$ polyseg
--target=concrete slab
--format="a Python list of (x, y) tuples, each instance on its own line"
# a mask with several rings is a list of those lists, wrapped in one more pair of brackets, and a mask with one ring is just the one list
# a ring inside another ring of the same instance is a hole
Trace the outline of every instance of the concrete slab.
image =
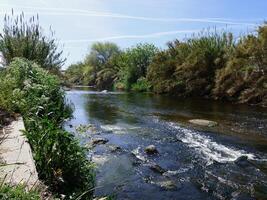
[(38, 176), (33, 158), (31, 149), (29, 144), (26, 138), (20, 130), (25, 130), (23, 120), (21, 117), (17, 119), (19, 120), (13, 122), (8, 126), (4, 128), (4, 134), (5, 139), (0, 145), (0, 152), (1, 160), (5, 163), (0, 165), (0, 177), (3, 178), (5, 177), (5, 183), (16, 184), (14, 185), (21, 183), (25, 184), (29, 189), (35, 185), (38, 185)]

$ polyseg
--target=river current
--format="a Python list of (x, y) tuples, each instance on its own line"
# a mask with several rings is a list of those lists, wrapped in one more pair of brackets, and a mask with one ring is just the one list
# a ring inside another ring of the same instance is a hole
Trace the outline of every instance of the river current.
[[(263, 108), (244, 105), (237, 105), (209, 100), (189, 99), (179, 99), (174, 97), (144, 94), (117, 92), (100, 92), (76, 89), (67, 92), (67, 99), (74, 108), (73, 118), (65, 124), (65, 128), (69, 131), (73, 132), (83, 145), (91, 148), (88, 155), (96, 164), (96, 183), (95, 196), (113, 195), (118, 199), (146, 200), (151, 199), (228, 199), (267, 199), (267, 110)], [(211, 127), (202, 127), (190, 124), (190, 119), (204, 119), (216, 121), (219, 126)], [(159, 153), (152, 155), (145, 153), (145, 148), (150, 145), (154, 145)]]

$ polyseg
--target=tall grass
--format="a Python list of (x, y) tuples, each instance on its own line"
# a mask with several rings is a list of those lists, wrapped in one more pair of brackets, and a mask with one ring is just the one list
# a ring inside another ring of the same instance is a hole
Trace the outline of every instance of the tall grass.
[(43, 31), (39, 23), (39, 19), (38, 15), (29, 18), (29, 20), (26, 19), (23, 13), (18, 16), (14, 15), (12, 10), (12, 16), (5, 15), (4, 20), (4, 25), (3, 32), (0, 36), (0, 52), (2, 52), (6, 65), (9, 65), (15, 57), (23, 57), (35, 62), (39, 64), (41, 67), (54, 72), (57, 72), (64, 63), (66, 60), (61, 58), (63, 52), (58, 50), (57, 44), (54, 38), (54, 32), (50, 29), (51, 35), (49, 38), (43, 35)]

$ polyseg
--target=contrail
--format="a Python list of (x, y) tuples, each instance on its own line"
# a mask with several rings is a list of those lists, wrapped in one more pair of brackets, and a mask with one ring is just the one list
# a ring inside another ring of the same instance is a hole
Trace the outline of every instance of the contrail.
[[(103, 12), (97, 11), (93, 11), (81, 9), (77, 9), (57, 8), (33, 7), (29, 6), (18, 6), (14, 5), (0, 4), (0, 5), (5, 6), (7, 6), (11, 8), (18, 8), (36, 10), (42, 11), (38, 13), (40, 14), (49, 15), (58, 15), (75, 16), (73, 15), (79, 16), (83, 16), (104, 17), (113, 18), (128, 19), (137, 20), (148, 21), (169, 22), (190, 22), (211, 23), (222, 24), (237, 25), (254, 26), (258, 24), (254, 23), (248, 22), (242, 22), (228, 19), (220, 18), (167, 18), (147, 17), (139, 16), (125, 15), (117, 13)], [(37, 14), (36, 13), (32, 11), (24, 13), (27, 15)], [(4, 14), (6, 13), (2, 12), (0, 14)], [(45, 11), (47, 12), (42, 12)]]
[(59, 42), (67, 44), (76, 43), (83, 43), (88, 42), (105, 41), (113, 40), (126, 39), (136, 39), (153, 38), (163, 36), (179, 34), (186, 33), (194, 33), (202, 31), (199, 29), (194, 29), (192, 30), (179, 30), (162, 32), (158, 32), (149, 34), (139, 35), (122, 35), (106, 37), (93, 39), (86, 39), (68, 40), (63, 40)]
[[(151, 38), (155, 38), (163, 36), (174, 35), (178, 34), (195, 33), (201, 33), (201, 31), (207, 30), (205, 29), (189, 29), (187, 30), (178, 30), (161, 32), (157, 32), (148, 34), (138, 35), (121, 35), (105, 37), (92, 39), (82, 39), (64, 40), (60, 41), (60, 43), (67, 44), (80, 43), (84, 43), (102, 41), (118, 40), (123, 39), (140, 39)], [(235, 25), (227, 27), (218, 27), (214, 30), (217, 31), (224, 30), (231, 27), (234, 27)]]

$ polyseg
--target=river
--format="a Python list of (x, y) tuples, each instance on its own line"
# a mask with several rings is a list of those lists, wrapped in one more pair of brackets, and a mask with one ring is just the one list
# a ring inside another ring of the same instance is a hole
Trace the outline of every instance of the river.
[[(65, 128), (75, 134), (82, 144), (91, 148), (88, 158), (93, 160), (96, 164), (96, 176), (97, 184), (95, 192), (95, 196), (115, 195), (117, 199), (145, 200), (150, 199), (234, 199), (267, 199), (267, 109), (242, 105), (236, 105), (208, 100), (190, 99), (180, 99), (172, 97), (149, 94), (114, 92), (104, 93), (78, 89), (67, 92), (67, 98), (74, 108), (73, 118), (65, 124)], [(215, 127), (201, 127), (193, 125), (187, 122), (192, 119), (204, 119), (216, 121), (219, 125)], [(154, 145), (159, 153), (152, 155), (145, 153), (145, 148), (149, 145)], [(97, 138), (105, 139), (104, 144), (92, 145), (92, 141)]]

